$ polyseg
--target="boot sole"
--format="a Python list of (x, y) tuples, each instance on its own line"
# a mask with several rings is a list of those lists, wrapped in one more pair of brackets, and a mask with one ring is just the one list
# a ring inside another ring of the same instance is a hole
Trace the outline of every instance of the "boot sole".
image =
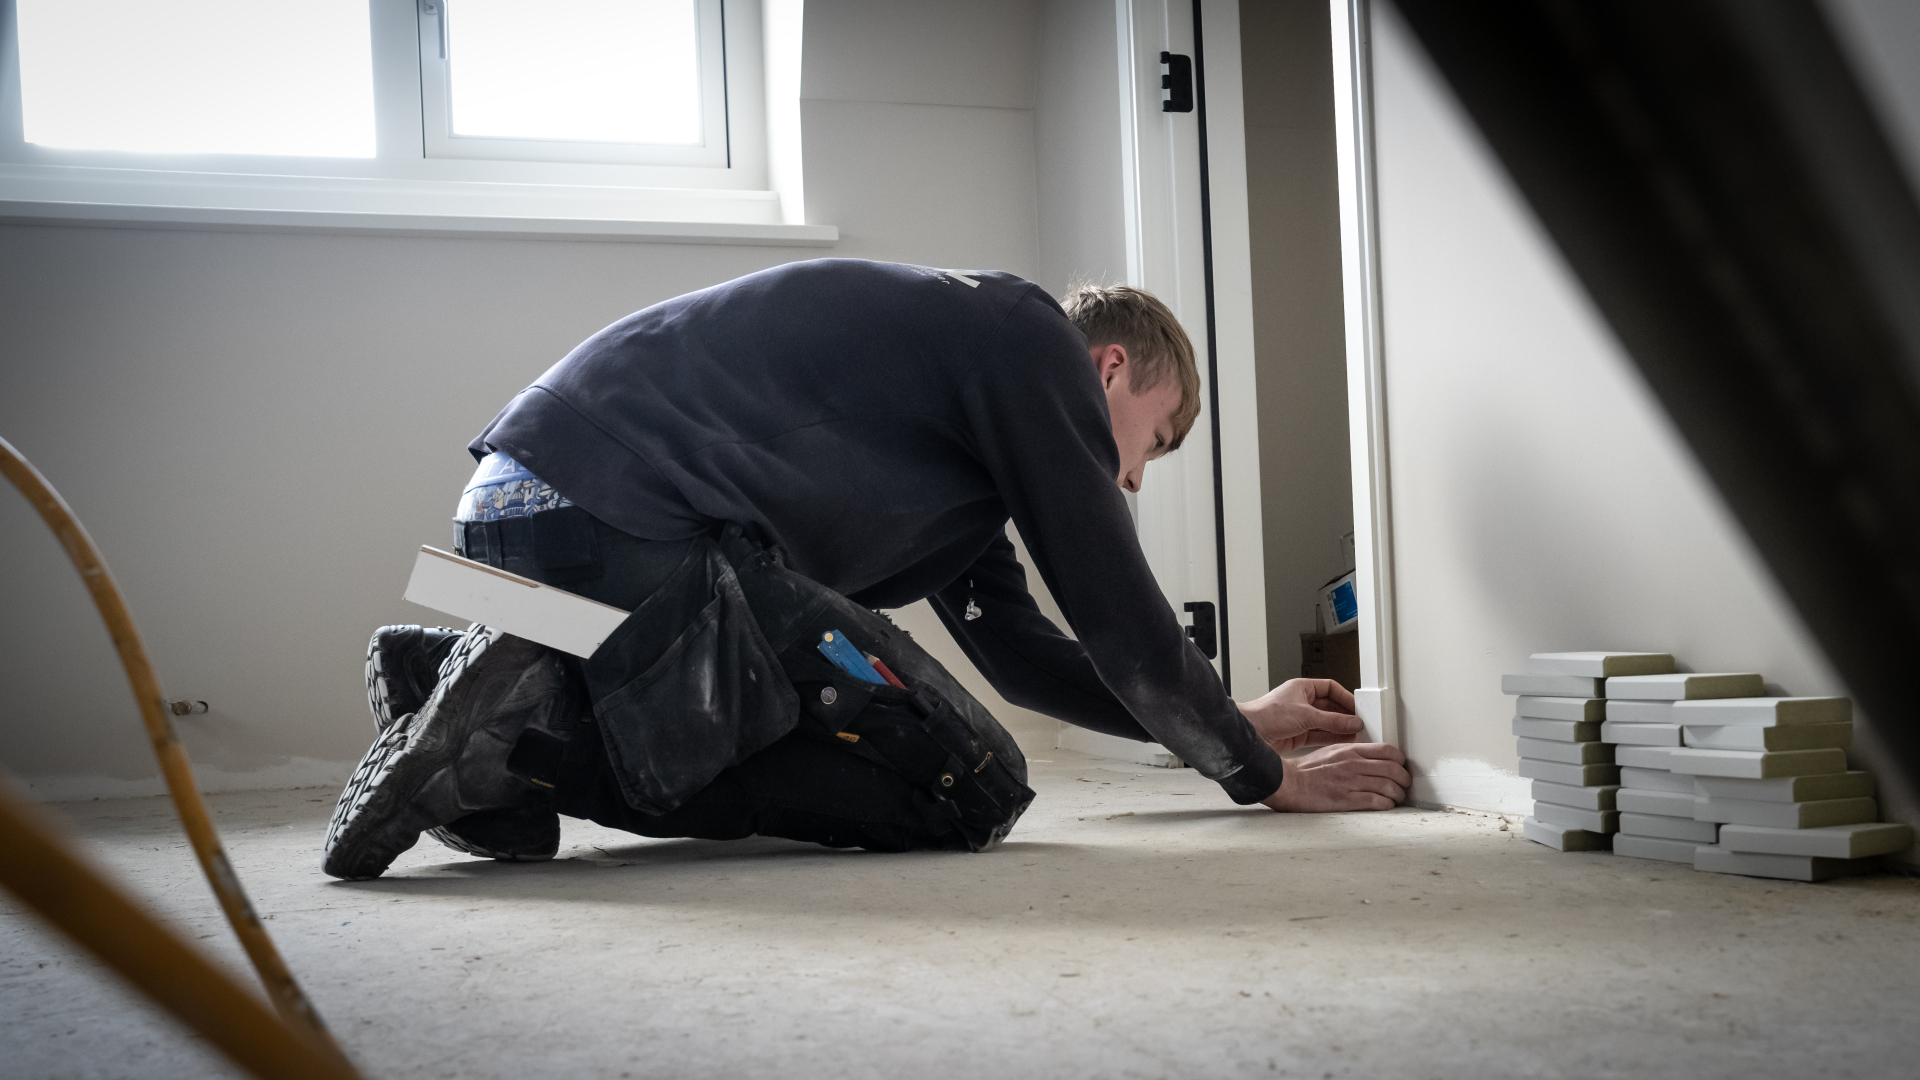
[[(390, 643), (390, 639), (400, 637), (411, 631), (425, 638), (429, 635), (459, 633), (447, 627), (428, 627), (411, 624), (397, 624), (382, 627), (375, 631), (369, 642), (365, 671), (368, 704), (378, 732), (383, 733), (403, 716), (419, 710), (424, 704), (426, 695), (420, 695), (420, 700), (410, 700), (414, 695), (402, 690), (403, 686), (411, 689), (404, 663)], [(450, 656), (437, 667), (443, 677)], [(463, 633), (455, 646), (456, 651), (466, 641)], [(439, 646), (428, 647), (422, 641), (418, 647), (431, 651)], [(465, 666), (463, 657), (457, 666)]]
[[(495, 699), (485, 708), (464, 707), (466, 702), (449, 700), (437, 690), (422, 713), (396, 724), (370, 748), (343, 791), (330, 822), (322, 868), (327, 874), (350, 881), (378, 878), (398, 855), (414, 846), (424, 828), (384, 843), (379, 833), (394, 824), (429, 780), (459, 760), (470, 738), (504, 710), (517, 704), (512, 695), (527, 665), (512, 666), (510, 657), (502, 657), (503, 666), (498, 678), (484, 678), (459, 688), (461, 698), (470, 700), (487, 694)], [(468, 665), (500, 648), (526, 652), (529, 661), (537, 660), (541, 646), (492, 631), (456, 648), (444, 669), (443, 688)]]
[[(459, 634), (448, 627), (397, 624), (380, 627), (371, 637), (367, 653), (366, 680), (368, 702), (378, 734), (385, 734), (397, 721), (423, 707), (426, 695), (415, 695), (407, 657), (401, 645), (430, 652), (441, 647), (426, 643), (435, 634)], [(530, 806), (523, 813), (552, 820), (514, 822), (504, 830), (498, 821), (460, 822), (429, 830), (427, 835), (450, 849), (473, 856), (503, 861), (528, 862), (550, 860), (558, 851), (558, 821), (555, 813)], [(436, 686), (445, 676), (449, 661), (456, 670), (465, 666), (471, 647), (462, 634), (437, 667)], [(521, 842), (531, 823), (544, 826), (539, 844)]]

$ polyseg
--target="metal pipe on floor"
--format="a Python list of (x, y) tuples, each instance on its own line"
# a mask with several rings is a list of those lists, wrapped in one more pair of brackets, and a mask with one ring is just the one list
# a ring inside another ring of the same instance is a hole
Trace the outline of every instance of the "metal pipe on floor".
[(261, 922), (232, 867), (205, 806), (184, 749), (168, 715), (170, 706), (161, 690), (137, 628), (99, 552), (67, 504), (39, 472), (4, 439), (0, 437), (0, 471), (23, 493), (53, 532), (81, 576), (104, 621), (127, 676), (174, 805), (192, 847), (221, 906), (265, 986), (269, 1000), (285, 1020), (346, 1061), (320, 1017), (291, 974)]
[(48, 921), (120, 973), (146, 995), (210, 1041), (237, 1064), (258, 1077), (322, 1080), (355, 1080), (359, 1075), (334, 1045), (283, 1021), (207, 957), (195, 950), (76, 855), (44, 817), (0, 788), (0, 883)]

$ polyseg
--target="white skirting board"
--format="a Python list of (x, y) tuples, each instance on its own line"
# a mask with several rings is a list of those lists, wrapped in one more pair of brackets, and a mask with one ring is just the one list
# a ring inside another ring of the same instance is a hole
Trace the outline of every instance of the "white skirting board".
[[(294, 756), (281, 764), (256, 770), (230, 772), (199, 761), (192, 765), (198, 788), (204, 793), (313, 788), (338, 789), (352, 773), (354, 761), (330, 761)], [(145, 778), (126, 778), (74, 775), (12, 777), (10, 785), (17, 794), (33, 801), (54, 803), (158, 796), (167, 794), (167, 785), (157, 773)]]
[(1164, 768), (1185, 768), (1185, 763), (1159, 743), (1143, 743), (1100, 733), (1062, 722), (1056, 741), (1056, 748), (1142, 765)]
[(477, 622), (583, 658), (591, 657), (601, 643), (628, 618), (628, 612), (425, 545), (421, 546), (403, 599), (467, 620)]
[(1532, 813), (1533, 803), (1532, 781), (1478, 760), (1446, 758), (1423, 770), (1415, 766), (1411, 803), (1428, 808), (1474, 810), (1484, 812), (1525, 816)]

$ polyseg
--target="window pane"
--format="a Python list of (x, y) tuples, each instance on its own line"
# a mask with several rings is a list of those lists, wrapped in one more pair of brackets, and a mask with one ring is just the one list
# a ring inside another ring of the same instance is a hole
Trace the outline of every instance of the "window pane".
[(173, 153), (225, 153), (352, 157), (374, 157), (375, 138), (368, 0), (305, 0), (263, 3), (258, 0), (18, 0), (25, 141), (60, 148)]
[(534, 5), (521, 0), (450, 0), (447, 26), (452, 126), (455, 135), (549, 140), (698, 145), (702, 140), (696, 0), (550, 0)]

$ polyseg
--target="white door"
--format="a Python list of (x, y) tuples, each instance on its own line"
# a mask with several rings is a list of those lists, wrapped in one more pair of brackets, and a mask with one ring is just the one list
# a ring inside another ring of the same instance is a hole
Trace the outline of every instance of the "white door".
[[(1161, 589), (1177, 614), (1193, 603), (1213, 606), (1215, 665), (1235, 697), (1250, 700), (1269, 689), (1255, 400), (1251, 282), (1237, 0), (1116, 0), (1124, 216), (1128, 283), (1155, 293), (1173, 310), (1195, 344), (1203, 382), (1204, 409), (1180, 451), (1148, 466), (1135, 510), (1140, 542)], [(1178, 764), (1160, 744), (1139, 744), (1064, 725), (1058, 739), (1063, 747), (1150, 765)], [(1166, 111), (1162, 103), (1174, 95), (1161, 81), (1191, 64), (1192, 111)]]
[[(1156, 294), (1171, 307), (1193, 340), (1199, 359), (1207, 405), (1180, 451), (1148, 466), (1137, 504), (1139, 535), (1149, 563), (1176, 613), (1195, 602), (1214, 604), (1217, 634), (1215, 664), (1235, 696), (1246, 700), (1269, 689), (1262, 553), (1243, 119), (1237, 0), (1117, 0), (1121, 47), (1123, 147), (1129, 282)], [(1181, 105), (1185, 66), (1192, 69), (1192, 111), (1167, 111), (1165, 104)]]

